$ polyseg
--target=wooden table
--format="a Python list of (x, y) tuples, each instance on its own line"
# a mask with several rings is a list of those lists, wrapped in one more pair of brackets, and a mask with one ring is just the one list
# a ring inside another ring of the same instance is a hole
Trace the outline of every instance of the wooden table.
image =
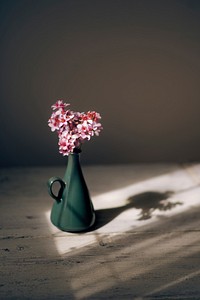
[(1, 270), (0, 291), (0, 299), (141, 299), (200, 299), (200, 164), (185, 165), (171, 164), (137, 165), (126, 165), (84, 166), (83, 170), (96, 212), (97, 219), (94, 230), (83, 234), (75, 234), (63, 232), (54, 227), (49, 220), (49, 216), (53, 201), (47, 193), (46, 182), (50, 176), (63, 176), (65, 168), (59, 167), (17, 168), (0, 169), (0, 210), (1, 214), (0, 231)]

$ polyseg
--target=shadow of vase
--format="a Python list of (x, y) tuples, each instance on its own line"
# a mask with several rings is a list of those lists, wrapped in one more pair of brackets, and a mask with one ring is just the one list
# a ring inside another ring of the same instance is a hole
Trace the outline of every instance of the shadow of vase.
[(149, 191), (143, 193), (132, 196), (131, 196), (125, 201), (128, 203), (121, 207), (117, 207), (113, 208), (96, 210), (96, 222), (93, 229), (97, 229), (102, 227), (110, 222), (114, 219), (120, 214), (126, 210), (131, 208), (135, 208), (139, 210), (139, 216), (137, 220), (146, 220), (151, 218), (154, 211), (156, 210), (165, 211), (170, 210), (177, 206), (183, 204), (180, 202), (172, 202), (167, 199), (173, 195), (173, 191), (167, 191), (163, 193), (158, 192), (154, 191)]

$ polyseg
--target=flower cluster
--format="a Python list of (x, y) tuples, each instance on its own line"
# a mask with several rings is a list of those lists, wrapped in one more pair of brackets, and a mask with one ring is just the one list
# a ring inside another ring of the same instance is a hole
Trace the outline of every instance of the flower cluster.
[(75, 151), (75, 149), (79, 149), (84, 141), (89, 140), (92, 136), (97, 135), (97, 137), (102, 129), (102, 125), (98, 122), (101, 118), (100, 114), (94, 111), (88, 111), (87, 113), (81, 112), (75, 112), (68, 109), (69, 104), (65, 103), (64, 104), (62, 100), (58, 100), (54, 105), (52, 105), (53, 112), (49, 120), (48, 119), (48, 124), (52, 131), (57, 131), (59, 140), (58, 144), (59, 146), (59, 152), (65, 156)]

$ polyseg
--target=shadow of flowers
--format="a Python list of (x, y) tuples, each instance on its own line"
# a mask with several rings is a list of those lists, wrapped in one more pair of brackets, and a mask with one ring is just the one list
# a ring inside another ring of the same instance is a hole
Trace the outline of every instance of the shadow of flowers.
[(138, 220), (142, 220), (149, 219), (152, 217), (152, 213), (157, 209), (161, 211), (165, 211), (170, 210), (176, 206), (183, 204), (180, 202), (171, 202), (166, 200), (171, 197), (173, 194), (173, 192), (169, 191), (163, 193), (155, 192), (151, 191), (153, 192), (146, 192), (133, 196), (132, 196), (127, 199), (128, 203), (129, 204), (125, 207), (133, 207), (141, 210), (140, 215)]
[(97, 229), (105, 225), (110, 222), (114, 219), (120, 214), (124, 211), (131, 208), (135, 208), (139, 210), (140, 210), (140, 212), (138, 220), (146, 220), (151, 218), (154, 211), (157, 209), (161, 211), (165, 211), (170, 210), (177, 206), (183, 204), (180, 202), (172, 202), (168, 200), (173, 194), (173, 192), (171, 191), (167, 191), (162, 193), (154, 191), (149, 191), (137, 195), (131, 196), (126, 200), (127, 204), (121, 207), (105, 209), (97, 210), (96, 213), (96, 218), (95, 229)]

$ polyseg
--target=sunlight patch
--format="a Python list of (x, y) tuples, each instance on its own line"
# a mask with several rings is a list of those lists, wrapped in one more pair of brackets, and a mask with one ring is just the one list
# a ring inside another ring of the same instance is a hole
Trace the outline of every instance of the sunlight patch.
[[(176, 171), (152, 178), (115, 190), (92, 197), (97, 217), (96, 227), (95, 230), (84, 234), (63, 232), (56, 228), (50, 221), (50, 210), (46, 214), (46, 218), (54, 238), (57, 250), (60, 255), (68, 253), (75, 250), (79, 250), (86, 246), (98, 243), (98, 239), (108, 234), (115, 235), (121, 234), (132, 230), (132, 231), (140, 227), (157, 221), (160, 216), (170, 217), (186, 210), (191, 207), (199, 205), (200, 195), (199, 181), (198, 181), (196, 176), (194, 181), (185, 169), (180, 169)], [(188, 171), (191, 172), (191, 167)]]

